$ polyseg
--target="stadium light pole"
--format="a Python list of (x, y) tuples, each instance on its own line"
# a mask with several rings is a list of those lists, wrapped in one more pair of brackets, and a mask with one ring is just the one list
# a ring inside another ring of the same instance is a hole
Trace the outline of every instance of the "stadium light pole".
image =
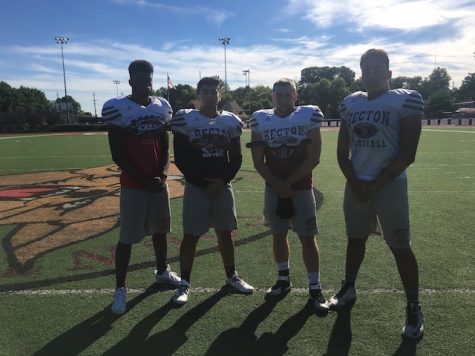
[(226, 49), (230, 42), (231, 38), (227, 37), (220, 37), (218, 40), (223, 44), (224, 48), (224, 55), (225, 73), (225, 88), (227, 91), (227, 71), (226, 54)]
[(115, 83), (116, 89), (116, 96), (118, 97), (119, 95), (118, 90), (118, 86), (121, 82), (118, 80), (113, 80), (114, 85)]
[(243, 70), (243, 74), (246, 76), (246, 85), (248, 88), (248, 105), (249, 115), (251, 114), (251, 110), (250, 95), (250, 69), (245, 69), (247, 70)]
[(69, 38), (65, 36), (56, 36), (55, 38), (56, 44), (60, 44), (62, 61), (63, 74), (64, 86), (64, 90), (66, 103), (67, 113), (67, 120), (69, 124), (70, 119), (69, 116), (69, 108), (67, 98), (67, 89), (66, 82), (65, 69), (64, 58), (63, 45), (67, 44), (69, 42)]

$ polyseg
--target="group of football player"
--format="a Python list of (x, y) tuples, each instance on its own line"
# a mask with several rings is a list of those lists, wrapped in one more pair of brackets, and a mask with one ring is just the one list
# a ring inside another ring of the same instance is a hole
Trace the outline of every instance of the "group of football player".
[[(259, 110), (253, 113), (249, 122), (253, 137), (247, 145), (251, 150), (255, 169), (265, 182), (264, 199), (264, 217), (271, 230), (277, 274), (276, 282), (265, 294), (266, 300), (277, 300), (289, 293), (292, 287), (290, 275), (288, 233), (291, 228), (301, 241), (303, 261), (308, 272), (309, 296), (317, 314), (326, 315), (327, 311), (351, 308), (356, 299), (355, 281), (365, 253), (366, 241), (371, 233), (381, 233), (394, 256), (407, 299), (406, 320), (402, 333), (405, 338), (418, 339), (423, 336), (424, 320), (419, 303), (419, 282), (417, 261), (411, 249), (406, 169), (415, 159), (421, 128), (423, 101), (419, 93), (406, 89), (389, 89), (390, 74), (388, 53), (380, 49), (370, 49), (363, 54), (360, 61), (364, 91), (358, 91), (346, 97), (340, 107), (341, 126), (339, 130), (337, 150), (338, 163), (346, 179), (343, 207), (347, 236), (345, 275), (340, 291), (328, 300), (324, 297), (320, 274), (320, 256), (315, 236), (319, 233), (312, 177), (312, 172), (319, 163), (322, 146), (321, 127), (325, 116), (316, 105), (295, 106), (298, 97), (295, 81), (282, 78), (273, 84), (272, 96), (274, 108)], [(206, 76), (197, 83), (198, 109), (179, 109), (174, 115), (169, 103), (164, 98), (152, 96), (153, 65), (145, 60), (135, 60), (128, 66), (132, 95), (110, 99), (105, 103), (102, 112), (103, 122), (109, 124), (109, 143), (113, 160), (121, 168), (120, 235), (116, 250), (116, 288), (112, 305), (112, 313), (123, 314), (126, 310), (126, 278), (132, 246), (151, 234), (156, 258), (156, 282), (171, 285), (176, 289), (172, 302), (181, 305), (187, 303), (190, 293), (191, 275), (198, 239), (212, 227), (215, 231), (228, 285), (239, 293), (250, 294), (255, 290), (237, 273), (235, 265), (235, 250), (232, 233), (238, 226), (232, 182), (242, 164), (241, 137), (243, 124), (239, 117), (229, 112), (217, 110), (220, 99), (220, 80)], [(180, 278), (167, 263), (167, 234), (170, 230), (170, 200), (166, 181), (169, 162), (169, 129), (173, 134), (174, 162), (185, 178), (182, 219), (184, 236), (180, 248)]]

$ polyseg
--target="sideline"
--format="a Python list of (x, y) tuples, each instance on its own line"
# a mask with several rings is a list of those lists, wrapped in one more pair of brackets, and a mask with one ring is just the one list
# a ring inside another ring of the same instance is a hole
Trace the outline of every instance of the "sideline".
[(107, 135), (107, 132), (67, 132), (63, 133), (59, 133), (41, 134), (33, 135), (13, 136), (4, 136), (0, 137), (0, 140), (9, 139), (13, 139), (32, 138), (38, 137), (59, 136), (63, 136), (68, 135), (66, 136), (77, 135), (82, 135), (86, 136), (91, 135)]
[(446, 129), (430, 129), (422, 128), (422, 131), (437, 132), (446, 132), (463, 133), (468, 133), (475, 134), (475, 130), (470, 130), (462, 131), (464, 130)]
[[(0, 296), (17, 295), (31, 296), (38, 295), (48, 296), (75, 295), (105, 295), (114, 294), (115, 289), (111, 288), (105, 288), (103, 289), (51, 289), (29, 290), (16, 290), (0, 292)], [(464, 288), (442, 289), (426, 289), (419, 289), (419, 294), (468, 294), (475, 294), (475, 289)], [(395, 293), (399, 294), (403, 294), (404, 290), (395, 288), (383, 289), (362, 289), (358, 288), (357, 293), (360, 294), (391, 294)], [(214, 294), (222, 289), (219, 288), (191, 287), (191, 293), (208, 294)], [(292, 288), (291, 294), (302, 295), (308, 295), (308, 288)], [(146, 292), (146, 289), (127, 289), (127, 294), (140, 294)], [(255, 288), (254, 293), (265, 294), (268, 288)], [(339, 291), (336, 289), (325, 289), (325, 293), (330, 295)]]

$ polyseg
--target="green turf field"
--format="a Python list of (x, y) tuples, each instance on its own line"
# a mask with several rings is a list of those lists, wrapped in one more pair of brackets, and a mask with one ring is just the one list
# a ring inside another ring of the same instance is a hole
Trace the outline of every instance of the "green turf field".
[[(400, 333), (405, 317), (405, 299), (391, 253), (380, 236), (370, 238), (358, 281), (358, 300), (350, 312), (317, 317), (307, 305), (307, 280), (297, 236), (290, 234), (291, 255), (290, 264), (294, 290), (284, 299), (276, 304), (264, 303), (264, 291), (275, 282), (275, 269), (272, 257), (272, 243), (268, 230), (261, 222), (263, 183), (253, 168), (249, 150), (244, 149), (244, 161), (234, 186), (240, 231), (235, 235), (237, 271), (258, 290), (251, 296), (231, 294), (223, 287), (224, 272), (212, 233), (200, 239), (192, 276), (192, 290), (189, 302), (181, 308), (175, 308), (169, 303), (174, 291), (153, 289), (153, 252), (149, 238), (134, 247), (128, 279), (128, 312), (119, 318), (109, 313), (114, 284), (113, 248), (117, 242), (118, 228), (80, 242), (67, 243), (37, 255), (32, 251), (27, 251), (34, 257), (22, 274), (9, 266), (16, 250), (42, 244), (34, 234), (27, 243), (15, 241), (21, 227), (42, 230), (46, 224), (54, 225), (58, 216), (43, 224), (18, 217), (18, 223), (7, 223), (0, 217), (0, 355), (95, 355), (99, 354), (212, 355), (473, 355), (475, 348), (475, 282), (474, 275), (475, 227), (475, 128), (427, 127), (423, 129), (416, 162), (408, 169), (413, 246), (420, 266), (421, 301), (426, 320), (425, 336), (418, 344), (403, 342)], [(55, 173), (111, 164), (106, 134), (71, 135), (32, 135), (0, 136), (0, 177), (34, 172)], [(346, 242), (342, 211), (344, 179), (336, 162), (336, 131), (323, 129), (324, 144), (321, 161), (314, 173), (319, 200), (318, 216), (321, 233), (318, 239), (321, 255), (321, 275), (328, 298), (338, 289), (343, 274)], [(178, 251), (181, 238), (181, 197), (172, 200), (172, 232), (169, 239), (169, 258), (173, 269), (178, 270)], [(248, 131), (243, 136), (243, 144), (251, 139)], [(14, 178), (8, 186), (0, 186), (0, 190), (13, 187)], [(6, 204), (7, 198), (0, 198), (0, 204)]]

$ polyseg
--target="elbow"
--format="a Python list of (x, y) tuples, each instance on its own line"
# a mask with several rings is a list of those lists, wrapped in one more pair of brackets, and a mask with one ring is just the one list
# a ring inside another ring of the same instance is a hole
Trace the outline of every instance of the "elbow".
[(118, 155), (114, 155), (113, 153), (112, 158), (113, 162), (120, 167), (121, 166), (120, 162), (121, 163), (120, 157)]
[(415, 156), (410, 156), (412, 157), (407, 157), (404, 161), (405, 165), (408, 166), (409, 166), (415, 162)]
[(405, 154), (407, 155), (402, 155), (402, 157), (400, 157), (400, 159), (402, 163), (406, 168), (415, 162), (416, 155), (414, 154)]

